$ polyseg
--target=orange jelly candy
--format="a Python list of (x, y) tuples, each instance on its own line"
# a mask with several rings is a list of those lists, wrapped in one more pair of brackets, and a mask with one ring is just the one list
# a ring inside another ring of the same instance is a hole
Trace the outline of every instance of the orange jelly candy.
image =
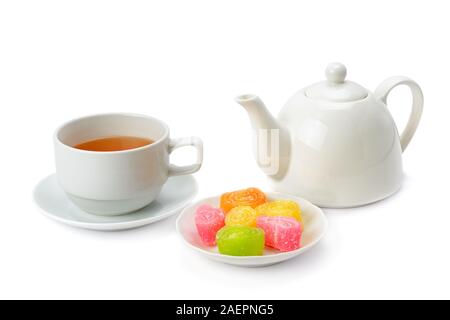
[(240, 206), (249, 206), (255, 208), (260, 205), (267, 202), (265, 194), (260, 190), (256, 188), (250, 188), (226, 193), (221, 195), (220, 202), (220, 206), (224, 211), (226, 213), (235, 207)]

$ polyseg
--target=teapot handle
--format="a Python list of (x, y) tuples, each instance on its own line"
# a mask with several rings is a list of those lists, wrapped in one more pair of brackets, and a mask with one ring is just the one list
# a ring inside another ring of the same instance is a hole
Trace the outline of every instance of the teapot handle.
[(412, 103), (412, 110), (407, 124), (403, 132), (400, 136), (400, 140), (402, 151), (404, 151), (408, 145), (414, 134), (417, 128), (422, 115), (423, 109), (424, 100), (422, 91), (418, 84), (412, 80), (406, 77), (400, 76), (394, 76), (383, 81), (377, 88), (374, 93), (375, 97), (379, 98), (385, 105), (388, 96), (392, 89), (399, 85), (406, 85), (410, 88), (412, 95), (413, 100)]

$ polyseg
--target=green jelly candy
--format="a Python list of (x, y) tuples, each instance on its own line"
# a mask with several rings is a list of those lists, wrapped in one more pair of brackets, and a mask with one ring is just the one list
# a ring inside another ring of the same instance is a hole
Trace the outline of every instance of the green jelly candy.
[(221, 254), (235, 256), (259, 256), (263, 254), (265, 243), (265, 238), (264, 231), (259, 228), (243, 226), (226, 226), (218, 231), (216, 238), (219, 251)]

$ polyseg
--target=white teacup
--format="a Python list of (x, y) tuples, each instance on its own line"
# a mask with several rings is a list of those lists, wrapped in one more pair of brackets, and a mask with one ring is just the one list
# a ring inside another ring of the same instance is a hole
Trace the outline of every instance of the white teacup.
[[(54, 135), (55, 156), (57, 177), (60, 185), (73, 203), (85, 211), (99, 215), (119, 215), (135, 211), (151, 203), (158, 195), (162, 187), (170, 176), (194, 173), (200, 169), (202, 163), (203, 153), (202, 141), (198, 138), (194, 137), (174, 139), (169, 139), (169, 128), (164, 122), (152, 117), (133, 114), (101, 114), (75, 119), (61, 126)], [(133, 136), (151, 139), (154, 143), (138, 148), (120, 151), (101, 152), (81, 150), (72, 146), (87, 141), (109, 136)], [(194, 146), (197, 150), (197, 160), (195, 164), (181, 167), (170, 164), (168, 155), (175, 149), (184, 146)]]

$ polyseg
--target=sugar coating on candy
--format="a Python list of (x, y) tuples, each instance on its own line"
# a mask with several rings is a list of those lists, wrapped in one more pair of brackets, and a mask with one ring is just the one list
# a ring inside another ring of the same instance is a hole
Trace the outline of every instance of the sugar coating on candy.
[(195, 216), (195, 222), (198, 233), (203, 243), (208, 246), (216, 246), (216, 233), (224, 226), (224, 222), (225, 216), (223, 212), (220, 208), (215, 208), (210, 205), (205, 204), (200, 206), (196, 209)]
[(249, 206), (238, 206), (233, 208), (226, 214), (225, 221), (225, 226), (239, 226), (256, 227), (256, 222), (257, 214), (256, 210)]
[(301, 210), (299, 206), (295, 201), (289, 200), (276, 200), (274, 201), (268, 202), (257, 207), (256, 209), (258, 216), (276, 216), (289, 217), (294, 218), (302, 224)]
[(218, 249), (221, 254), (235, 256), (258, 256), (263, 255), (265, 242), (264, 230), (258, 228), (242, 226), (225, 226), (216, 234)]
[(265, 245), (277, 249), (283, 252), (291, 251), (300, 248), (301, 237), (302, 233), (302, 226), (296, 219), (287, 217), (277, 217), (261, 216), (257, 218), (257, 226), (265, 231)]
[(239, 206), (249, 206), (255, 208), (260, 205), (267, 201), (265, 194), (260, 190), (256, 188), (249, 188), (247, 189), (239, 190), (222, 194), (220, 201), (220, 207), (227, 213), (233, 208)]

